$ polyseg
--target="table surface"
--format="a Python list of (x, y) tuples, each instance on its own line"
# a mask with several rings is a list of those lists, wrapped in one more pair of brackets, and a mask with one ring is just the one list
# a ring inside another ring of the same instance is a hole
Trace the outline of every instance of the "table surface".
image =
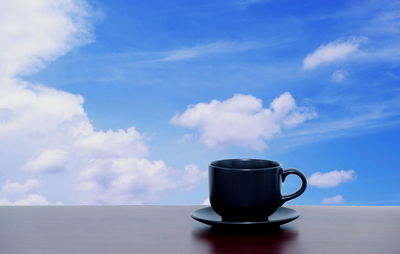
[(222, 231), (213, 229), (190, 218), (191, 211), (205, 206), (62, 206), (22, 207), (2, 206), (0, 210), (0, 254), (17, 254), (30, 253), (46, 254), (111, 253), (115, 254), (150, 253), (211, 253), (324, 253), (375, 253), (400, 253), (400, 207), (360, 207), (318, 206), (290, 206), (300, 212), (300, 218), (279, 228), (254, 232), (232, 231)]

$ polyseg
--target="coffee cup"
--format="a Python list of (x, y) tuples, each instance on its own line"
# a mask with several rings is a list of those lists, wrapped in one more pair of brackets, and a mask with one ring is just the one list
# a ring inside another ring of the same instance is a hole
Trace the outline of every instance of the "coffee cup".
[[(221, 216), (223, 221), (242, 222), (264, 221), (280, 207), (286, 202), (299, 196), (305, 191), (307, 183), (306, 178), (301, 172), (296, 169), (283, 169), (279, 163), (271, 160), (251, 159), (226, 159), (212, 162), (209, 165), (209, 181), (210, 203), (215, 212)], [(300, 177), (302, 183), (300, 188), (291, 195), (281, 195), (281, 184), (289, 174), (294, 174)]]

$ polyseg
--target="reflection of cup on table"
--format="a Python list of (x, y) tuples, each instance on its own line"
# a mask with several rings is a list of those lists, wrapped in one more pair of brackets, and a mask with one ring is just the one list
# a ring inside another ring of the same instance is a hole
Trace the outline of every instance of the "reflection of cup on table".
[[(260, 221), (265, 220), (279, 207), (287, 201), (299, 196), (306, 190), (306, 178), (301, 172), (295, 169), (289, 169), (283, 170), (278, 162), (268, 160), (250, 159), (228, 159), (211, 162), (209, 166), (209, 179), (210, 201), (212, 208), (221, 216), (224, 221)], [(281, 182), (290, 174), (296, 174), (301, 178), (302, 184), (299, 190), (292, 194), (288, 195), (282, 196), (281, 191)]]
[(212, 228), (211, 230), (197, 230), (192, 233), (192, 239), (196, 253), (206, 253), (210, 254), (227, 253), (231, 254), (242, 253), (266, 253), (271, 254), (294, 253), (293, 250), (298, 249), (299, 239), (298, 240), (299, 232), (295, 229), (282, 229), (278, 228), (274, 229), (257, 231), (252, 230), (243, 232), (243, 229), (239, 230), (232, 230), (232, 228), (226, 229), (228, 230), (217, 231)]

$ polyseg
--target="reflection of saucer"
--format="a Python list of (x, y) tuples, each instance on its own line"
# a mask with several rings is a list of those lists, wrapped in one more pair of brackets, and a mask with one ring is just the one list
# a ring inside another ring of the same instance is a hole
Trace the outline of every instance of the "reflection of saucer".
[(273, 214), (268, 217), (268, 220), (253, 222), (232, 222), (222, 221), (221, 216), (216, 213), (211, 207), (206, 207), (194, 211), (191, 215), (192, 218), (198, 221), (212, 226), (233, 225), (262, 225), (275, 226), (287, 223), (299, 217), (300, 215), (296, 210), (286, 207), (279, 207)]

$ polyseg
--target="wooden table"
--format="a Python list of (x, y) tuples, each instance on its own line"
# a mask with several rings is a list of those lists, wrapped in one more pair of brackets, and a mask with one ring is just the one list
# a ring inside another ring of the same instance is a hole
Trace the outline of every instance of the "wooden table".
[(400, 254), (400, 207), (334, 207), (312, 206), (291, 206), (302, 214), (300, 218), (277, 229), (260, 232), (225, 232), (217, 231), (190, 218), (190, 212), (203, 206), (51, 206), (49, 207), (0, 207), (0, 254), (21, 254), (25, 253), (50, 254), (104, 253), (121, 254), (190, 253), (305, 253), (315, 253), (322, 254), (337, 253), (342, 254), (349, 253)]

